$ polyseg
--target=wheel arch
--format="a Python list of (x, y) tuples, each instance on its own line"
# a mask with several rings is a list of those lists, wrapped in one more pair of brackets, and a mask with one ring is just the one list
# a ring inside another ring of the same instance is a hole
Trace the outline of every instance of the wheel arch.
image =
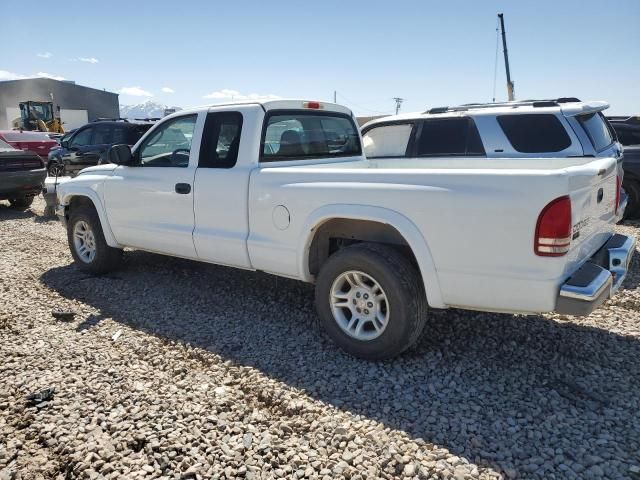
[(110, 247), (121, 248), (114, 236), (109, 223), (102, 203), (96, 191), (83, 189), (77, 190), (65, 191), (64, 195), (60, 198), (60, 205), (65, 206), (65, 217), (68, 222), (69, 216), (73, 208), (83, 205), (90, 205), (95, 209), (98, 214), (102, 228), (105, 240)]
[(329, 223), (339, 221), (340, 226), (350, 222), (365, 222), (369, 224), (375, 224), (379, 226), (364, 233), (365, 238), (353, 237), (361, 240), (400, 245), (406, 245), (415, 259), (423, 282), (428, 302), (431, 307), (438, 308), (445, 308), (432, 255), (427, 242), (423, 235), (415, 225), (406, 217), (398, 212), (381, 207), (346, 204), (336, 204), (322, 207), (316, 210), (308, 217), (302, 230), (303, 234), (298, 250), (298, 267), (300, 279), (313, 283), (315, 277), (313, 271), (312, 263), (316, 254), (312, 250), (323, 230)]

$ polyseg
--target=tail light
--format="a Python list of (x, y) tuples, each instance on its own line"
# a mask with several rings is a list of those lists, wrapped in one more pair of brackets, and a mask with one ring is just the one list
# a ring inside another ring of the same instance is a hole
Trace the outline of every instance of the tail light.
[(620, 205), (621, 193), (621, 187), (622, 181), (620, 176), (618, 174), (616, 181), (616, 186), (615, 207), (615, 213), (617, 216), (619, 209)]
[(567, 195), (554, 200), (544, 207), (539, 216), (536, 227), (534, 243), (534, 251), (537, 256), (550, 256), (555, 257), (565, 255), (569, 250), (572, 232), (572, 223), (571, 200)]
[(303, 108), (312, 109), (322, 109), (324, 108), (322, 104), (320, 102), (314, 101), (310, 101), (308, 102), (304, 102), (303, 104)]

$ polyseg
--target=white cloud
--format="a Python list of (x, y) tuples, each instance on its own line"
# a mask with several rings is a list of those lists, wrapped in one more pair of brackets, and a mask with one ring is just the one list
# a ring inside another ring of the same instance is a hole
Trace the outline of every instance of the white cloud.
[(47, 78), (57, 80), (65, 80), (65, 77), (55, 75), (44, 72), (39, 72), (35, 74), (31, 75), (25, 75), (7, 71), (0, 70), (0, 81), (16, 80), (32, 78)]
[(172, 88), (168, 87), (164, 87), (160, 90), (165, 93), (175, 93), (175, 92)]
[(52, 57), (53, 55), (53, 54), (49, 52), (45, 52), (43, 53), (37, 53), (37, 56), (41, 58), (48, 59)]
[(45, 72), (39, 72), (35, 75), (38, 77), (43, 78), (47, 78), (61, 81), (66, 79), (65, 78), (65, 77), (53, 75)]
[(278, 99), (281, 98), (273, 94), (263, 95), (254, 93), (246, 95), (242, 94), (238, 91), (230, 89), (222, 89), (203, 96), (203, 98), (207, 99), (226, 100), (254, 100), (258, 101), (261, 100)]
[(117, 92), (124, 95), (143, 97), (153, 97), (153, 94), (141, 88), (141, 87), (136, 86), (134, 87), (123, 87)]
[(15, 80), (28, 78), (27, 76), (8, 71), (0, 70), (0, 81)]
[(77, 60), (87, 63), (96, 64), (99, 62), (98, 59), (97, 59), (93, 57), (78, 57)]

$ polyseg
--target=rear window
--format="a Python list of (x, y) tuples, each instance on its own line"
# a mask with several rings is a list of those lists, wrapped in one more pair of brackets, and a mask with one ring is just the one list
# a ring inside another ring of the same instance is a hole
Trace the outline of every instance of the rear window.
[(559, 152), (568, 148), (571, 144), (571, 140), (564, 127), (557, 117), (552, 114), (522, 114), (520, 115), (502, 115), (497, 117), (497, 120), (510, 143), (515, 150), (522, 153), (540, 153)]
[(337, 113), (299, 112), (276, 112), (268, 114), (263, 136), (261, 162), (313, 158), (328, 158), (360, 155), (362, 153), (358, 132), (351, 117)]
[(398, 157), (405, 157), (409, 141), (413, 127), (413, 122), (408, 124), (390, 124), (374, 127), (364, 133), (363, 138), (363, 143), (365, 155), (369, 158)]
[(422, 122), (422, 126), (418, 134), (416, 150), (417, 156), (467, 156), (486, 155), (474, 122), (468, 118), (451, 118), (447, 119), (426, 120)]
[(596, 151), (601, 151), (613, 143), (613, 138), (609, 128), (601, 113), (601, 112), (584, 115), (580, 115), (576, 117), (590, 139)]

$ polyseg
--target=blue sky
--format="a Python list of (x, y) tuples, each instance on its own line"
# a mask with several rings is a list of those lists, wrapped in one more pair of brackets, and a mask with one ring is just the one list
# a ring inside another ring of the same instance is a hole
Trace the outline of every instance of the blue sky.
[[(24, 2), (7, 2), (1, 20), (4, 43), (0, 51), (0, 80), (41, 74), (73, 80), (84, 85), (120, 92), (120, 104), (140, 103), (149, 99), (163, 103), (185, 107), (256, 95), (331, 100), (336, 89), (339, 102), (350, 106), (359, 116), (393, 112), (393, 96), (406, 98), (401, 111), (416, 111), (430, 107), (491, 100), (493, 93), (497, 12), (505, 13), (510, 61), (518, 99), (577, 95), (583, 99), (604, 99), (612, 104), (611, 114), (640, 114), (640, 0), (576, 0), (496, 1), (453, 0), (443, 1), (411, 0), (377, 1), (324, 0), (316, 2), (286, 0), (221, 2), (215, 1), (67, 1), (53, 8), (50, 1), (30, 1), (28, 8)], [(500, 49), (497, 79), (497, 100), (506, 99), (504, 66)], [(28, 39), (29, 31), (38, 35)]]

